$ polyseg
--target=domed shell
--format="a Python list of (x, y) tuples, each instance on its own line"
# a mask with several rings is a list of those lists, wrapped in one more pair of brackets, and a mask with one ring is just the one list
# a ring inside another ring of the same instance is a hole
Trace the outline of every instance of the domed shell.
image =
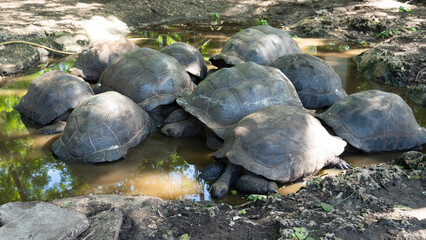
[(302, 109), (290, 106), (269, 106), (247, 116), (240, 121), (227, 133), (223, 147), (212, 155), (217, 158), (222, 158), (226, 157), (231, 163), (241, 166), (245, 169), (255, 174), (263, 176), (268, 179), (282, 183), (291, 182), (300, 178), (314, 174), (335, 160), (335, 158), (343, 152), (346, 142), (339, 137), (331, 136), (319, 121)]
[(151, 125), (151, 120), (148, 114), (143, 110), (129, 98), (116, 92), (112, 91), (96, 95), (86, 100), (76, 107), (69, 117), (64, 131), (60, 138), (55, 141), (52, 146), (52, 151), (58, 158), (67, 160), (88, 162), (92, 163), (109, 162), (114, 161), (126, 156), (128, 149), (137, 145), (149, 134)]
[(252, 61), (262, 65), (269, 65), (283, 55), (295, 53), (303, 53), (295, 41), (283, 30), (266, 25), (261, 25), (245, 29), (237, 33), (225, 43), (221, 52), (220, 53), (209, 58), (209, 61), (214, 65), (218, 67), (227, 67), (250, 61)]
[(188, 44), (181, 42), (177, 42), (163, 48), (160, 52), (164, 53), (173, 57), (177, 59), (184, 68), (191, 76), (193, 82), (198, 83), (206, 77), (207, 73), (207, 66), (203, 56), (196, 48)]
[(31, 82), (27, 93), (21, 98), (20, 102), (15, 108), (28, 119), (38, 124), (46, 125), (69, 110), (73, 108), (86, 99), (94, 95), (90, 85), (81, 78), (56, 70), (45, 73)]
[(140, 48), (130, 40), (123, 38), (115, 40), (99, 40), (94, 42), (90, 45), (88, 49), (84, 50), (78, 57), (74, 65), (70, 70), (71, 74), (82, 78), (88, 81), (98, 81), (102, 73), (105, 69), (109, 63), (110, 63), (116, 58), (128, 52), (133, 51)]
[(217, 136), (224, 138), (227, 130), (245, 116), (267, 106), (274, 105), (289, 105), (303, 108), (302, 104), (293, 85), (279, 69), (260, 65), (253, 62), (248, 62), (229, 68), (223, 68), (212, 74), (202, 81), (192, 93), (188, 97), (177, 98), (177, 103), (187, 111), (196, 117), (216, 133)]
[(150, 111), (161, 105), (166, 105), (172, 103), (184, 92), (191, 91), (194, 89), (194, 85), (191, 81), (189, 76), (176, 59), (168, 55), (149, 48), (141, 48), (135, 51), (130, 52), (119, 57), (108, 66), (103, 73), (99, 81), (100, 85), (95, 92), (116, 91), (131, 98), (135, 102), (141, 105), (145, 111)]
[(410, 107), (406, 104), (402, 98), (395, 94), (376, 90), (370, 90), (352, 94), (332, 105), (328, 110), (323, 113), (318, 115), (328, 125), (333, 128), (334, 132), (356, 148), (366, 152), (372, 152), (395, 151), (410, 149), (426, 143), (426, 132), (425, 128), (420, 127), (416, 120)]
[(346, 92), (343, 88), (341, 80), (339, 76), (329, 64), (321, 59), (308, 54), (290, 54), (281, 57), (272, 63), (271, 66), (280, 69), (289, 79), (294, 85), (305, 108), (318, 108), (330, 106), (337, 101), (347, 96)]

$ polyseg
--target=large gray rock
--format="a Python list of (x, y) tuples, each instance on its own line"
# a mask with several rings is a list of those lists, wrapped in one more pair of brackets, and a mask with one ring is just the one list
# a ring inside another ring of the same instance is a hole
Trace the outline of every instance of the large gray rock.
[(37, 240), (51, 240), (74, 239), (87, 229), (89, 225), (88, 219), (83, 214), (73, 211), (61, 208), (52, 204), (41, 202), (12, 202), (0, 206), (0, 223), (3, 224), (0, 228), (0, 240), (28, 239)]

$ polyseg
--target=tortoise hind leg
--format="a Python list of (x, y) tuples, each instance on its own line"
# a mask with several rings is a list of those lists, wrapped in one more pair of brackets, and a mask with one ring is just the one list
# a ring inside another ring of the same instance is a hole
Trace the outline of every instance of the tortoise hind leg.
[(335, 157), (332, 162), (331, 161), (329, 165), (326, 166), (330, 168), (345, 169), (352, 169), (353, 167), (345, 161), (342, 159), (338, 157)]
[(239, 178), (236, 182), (236, 186), (239, 191), (252, 194), (260, 194), (277, 193), (278, 191), (278, 185), (273, 181), (268, 180), (262, 177), (253, 175), (249, 174), (251, 175), (244, 175)]
[(37, 133), (46, 135), (60, 133), (64, 131), (66, 124), (66, 122), (64, 121), (58, 121), (50, 125), (45, 126), (39, 129), (38, 129)]

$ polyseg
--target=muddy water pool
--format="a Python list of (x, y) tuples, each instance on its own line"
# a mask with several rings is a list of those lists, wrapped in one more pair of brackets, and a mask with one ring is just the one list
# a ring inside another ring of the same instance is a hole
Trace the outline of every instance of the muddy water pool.
[[(0, 89), (0, 204), (12, 201), (45, 200), (67, 197), (97, 194), (142, 194), (160, 197), (164, 199), (176, 199), (196, 201), (210, 200), (216, 203), (238, 204), (247, 200), (247, 196), (242, 194), (229, 194), (226, 198), (218, 200), (212, 199), (209, 191), (210, 183), (198, 178), (201, 171), (213, 161), (209, 156), (213, 151), (205, 147), (203, 139), (198, 137), (179, 139), (169, 138), (157, 133), (151, 135), (143, 142), (129, 152), (127, 158), (111, 163), (94, 165), (81, 163), (58, 161), (50, 151), (51, 144), (58, 138), (59, 134), (48, 136), (36, 134), (37, 126), (20, 117), (19, 113), (13, 109), (27, 90), (29, 83), (44, 72), (56, 69), (67, 71), (74, 63), (74, 59), (68, 59), (51, 64), (41, 71), (29, 75), (3, 79), (3, 85)], [(357, 72), (356, 67), (350, 58), (366, 50), (363, 46), (324, 39), (305, 39), (294, 37), (304, 52), (317, 56), (330, 63), (339, 75), (348, 94), (370, 89), (379, 89), (400, 94), (412, 108), (418, 121), (422, 126), (426, 126), (426, 109), (413, 103), (405, 97), (406, 89), (387, 86), (366, 80)], [(224, 42), (241, 28), (235, 27), (213, 26), (186, 26), (174, 26), (159, 30), (140, 30), (130, 36), (138, 45), (158, 49), (177, 41), (186, 42), (198, 48), (206, 58), (219, 52)], [(380, 154), (345, 154), (341, 157), (353, 165), (360, 166), (374, 164), (388, 161), (401, 154), (397, 152)], [(303, 184), (299, 183), (280, 188), (281, 193), (294, 192)], [(324, 170), (321, 174), (337, 174), (338, 170)]]

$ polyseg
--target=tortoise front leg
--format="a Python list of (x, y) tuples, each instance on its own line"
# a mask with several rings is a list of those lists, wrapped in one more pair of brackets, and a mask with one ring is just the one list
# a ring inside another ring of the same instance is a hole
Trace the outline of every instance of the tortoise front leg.
[(225, 169), (225, 170), (218, 180), (212, 185), (212, 188), (213, 196), (217, 198), (221, 198), (225, 196), (228, 193), (230, 185), (231, 185), (242, 175), (242, 171), (240, 167), (237, 166), (230, 163), (228, 163), (226, 168)]

